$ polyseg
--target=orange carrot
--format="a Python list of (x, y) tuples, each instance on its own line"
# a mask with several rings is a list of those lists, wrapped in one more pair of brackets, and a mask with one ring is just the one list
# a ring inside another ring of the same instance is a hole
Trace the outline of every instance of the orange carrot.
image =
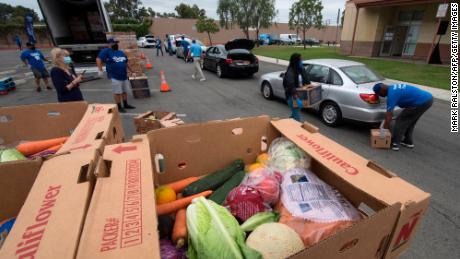
[(69, 138), (67, 137), (62, 137), (60, 138), (56, 138), (44, 140), (34, 141), (24, 143), (20, 144), (15, 148), (24, 155), (27, 156), (40, 152), (56, 145), (65, 143), (65, 141)]
[(172, 241), (175, 243), (177, 248), (179, 248), (183, 247), (187, 238), (187, 234), (186, 215), (186, 208), (178, 210), (175, 216), (175, 222), (173, 227), (172, 236)]
[(161, 204), (156, 206), (157, 214), (159, 216), (172, 213), (177, 211), (180, 209), (185, 208), (191, 203), (193, 199), (202, 196), (206, 197), (212, 194), (212, 190), (208, 190), (194, 195), (189, 196), (167, 203)]
[(44, 151), (52, 151), (57, 152), (64, 144), (62, 143), (57, 145), (56, 145), (49, 148)]
[(194, 182), (200, 179), (199, 177), (189, 177), (178, 181), (167, 184), (170, 187), (177, 193), (178, 193), (182, 192), (185, 187)]

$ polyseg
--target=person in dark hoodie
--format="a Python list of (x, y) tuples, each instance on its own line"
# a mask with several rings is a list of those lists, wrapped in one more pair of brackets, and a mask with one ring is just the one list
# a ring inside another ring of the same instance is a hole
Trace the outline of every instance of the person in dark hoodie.
[[(304, 68), (301, 55), (297, 53), (291, 55), (289, 64), (284, 76), (283, 81), (283, 86), (285, 90), (286, 99), (289, 106), (292, 112), (290, 117), (300, 122), (301, 121), (300, 110), (302, 108), (296, 107), (298, 108), (294, 107), (294, 101), (299, 97), (297, 92), (297, 88), (298, 88), (302, 85), (309, 85), (310, 82)], [(300, 77), (302, 80), (302, 82), (299, 81)]]

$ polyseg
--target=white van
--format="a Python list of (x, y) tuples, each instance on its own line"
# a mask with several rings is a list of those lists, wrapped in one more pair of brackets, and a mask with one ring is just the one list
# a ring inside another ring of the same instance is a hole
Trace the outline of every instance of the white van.
[(280, 40), (282, 44), (292, 45), (297, 43), (298, 38), (297, 34), (280, 34)]

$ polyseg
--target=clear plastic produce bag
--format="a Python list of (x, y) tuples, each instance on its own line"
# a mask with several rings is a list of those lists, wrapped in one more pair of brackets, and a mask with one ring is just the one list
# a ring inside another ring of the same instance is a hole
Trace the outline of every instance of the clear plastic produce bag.
[(295, 168), (310, 168), (311, 161), (311, 157), (298, 147), (294, 143), (283, 137), (281, 137), (274, 140), (270, 146), (269, 153), (270, 159), (268, 165), (274, 170), (283, 173), (290, 169)]
[(264, 202), (270, 205), (274, 205), (278, 202), (280, 194), (280, 185), (282, 180), (282, 176), (280, 173), (272, 171), (271, 169), (266, 167), (262, 167), (254, 170), (246, 175), (242, 183), (244, 185), (249, 186), (255, 189), (259, 192), (262, 197)]

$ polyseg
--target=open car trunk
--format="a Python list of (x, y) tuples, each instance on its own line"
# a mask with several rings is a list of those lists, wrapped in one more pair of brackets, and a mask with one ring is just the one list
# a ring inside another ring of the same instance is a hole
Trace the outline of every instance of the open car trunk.
[(227, 58), (231, 59), (235, 62), (241, 62), (245, 63), (249, 62), (250, 63), (254, 63), (255, 61), (255, 56), (247, 50), (239, 49), (235, 49), (237, 50), (232, 50), (228, 52)]

